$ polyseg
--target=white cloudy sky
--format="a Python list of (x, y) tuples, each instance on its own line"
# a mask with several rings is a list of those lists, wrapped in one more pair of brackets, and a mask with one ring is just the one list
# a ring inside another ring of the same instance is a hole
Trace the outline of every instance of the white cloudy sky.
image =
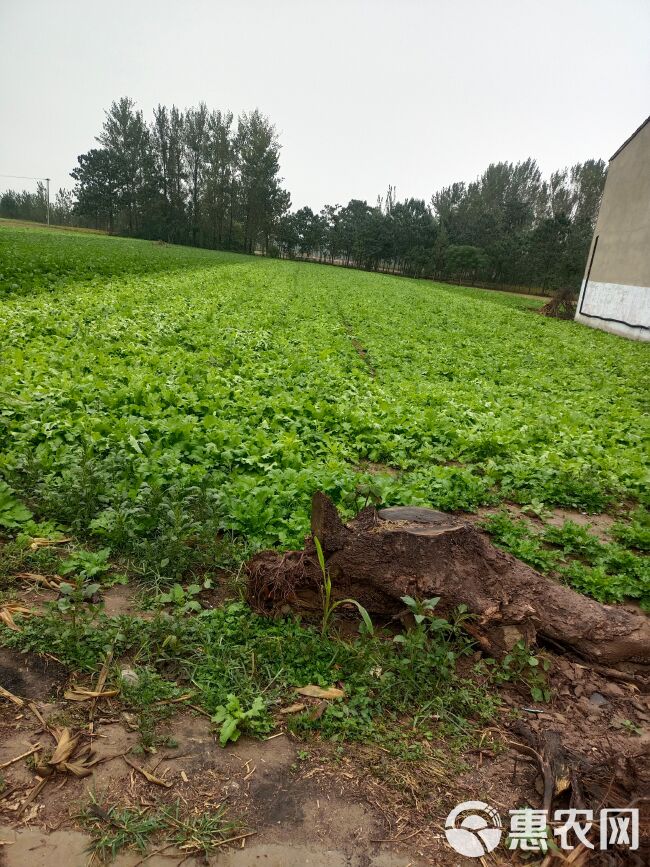
[[(194, 0), (0, 0), (0, 174), (52, 176), (55, 187), (72, 185), (68, 175), (79, 153), (91, 148), (109, 103), (124, 94), (133, 97), (148, 117), (158, 101), (185, 107), (200, 102), (238, 112), (258, 107), (272, 118), (282, 135), (282, 173), (296, 206), (308, 204), (315, 208), (357, 197), (372, 201), (392, 182), (401, 196), (425, 196), (451, 181), (472, 179), (492, 161), (536, 157), (544, 172), (594, 156), (607, 158), (650, 112), (650, 2), (643, 0)], [(22, 183), (0, 178), (0, 188)]]

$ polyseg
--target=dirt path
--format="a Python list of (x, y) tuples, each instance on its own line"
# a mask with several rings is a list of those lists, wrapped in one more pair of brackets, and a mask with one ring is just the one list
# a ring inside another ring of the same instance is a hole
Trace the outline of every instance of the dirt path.
[[(307, 845), (273, 844), (253, 844), (240, 851), (228, 851), (212, 857), (206, 861), (191, 857), (182, 862), (187, 867), (203, 867), (207, 864), (218, 864), (222, 867), (300, 867), (364, 867), (371, 864), (375, 867), (415, 867), (419, 863), (411, 858), (384, 854), (371, 857), (364, 853), (351, 854), (341, 849), (316, 847)], [(85, 867), (88, 863), (87, 849), (90, 838), (76, 831), (58, 831), (48, 834), (32, 829), (26, 829), (9, 836), (4, 859), (1, 863), (7, 867)], [(151, 867), (176, 867), (179, 863), (179, 856), (160, 853), (148, 859), (145, 863)], [(142, 856), (135, 853), (125, 853), (117, 856), (114, 862), (115, 867), (135, 867), (142, 863)], [(4, 840), (8, 830), (0, 827), (0, 834)]]

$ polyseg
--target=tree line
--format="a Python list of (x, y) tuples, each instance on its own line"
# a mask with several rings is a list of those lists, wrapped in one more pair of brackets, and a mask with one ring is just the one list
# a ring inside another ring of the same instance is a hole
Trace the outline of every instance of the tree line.
[(328, 206), (316, 215), (307, 207), (280, 217), (276, 239), (281, 255), (305, 257), (357, 267), (468, 283), (485, 282), (494, 285), (519, 285), (548, 289), (579, 288), (604, 186), (606, 167), (602, 160), (592, 160), (552, 173), (547, 181), (533, 159), (514, 164), (505, 162), (490, 165), (479, 179), (469, 184), (455, 183), (434, 194), (429, 201), (411, 198), (398, 202), (393, 187), (371, 207), (366, 201), (352, 200), (345, 206)]
[[(0, 217), (40, 222), (46, 223), (48, 207), (46, 184), (38, 180), (35, 192), (8, 190), (0, 197)], [(78, 216), (75, 212), (75, 203), (72, 191), (61, 188), (56, 194), (53, 202), (50, 202), (50, 220), (53, 225), (78, 225)]]
[[(183, 111), (158, 105), (149, 123), (129, 97), (112, 103), (96, 141), (98, 146), (79, 156), (71, 175), (76, 184), (73, 192), (60, 189), (51, 208), (52, 223), (92, 226), (114, 233), (181, 244), (320, 261), (366, 269), (469, 283), (527, 286), (546, 289), (579, 288), (607, 171), (603, 160), (591, 160), (554, 172), (546, 180), (534, 159), (491, 164), (473, 183), (457, 182), (434, 193), (429, 200), (413, 198), (399, 200), (393, 186), (373, 204), (354, 198), (346, 205), (326, 205), (318, 214), (307, 207), (292, 211), (290, 197), (280, 177), (280, 141), (273, 123), (257, 110), (234, 117), (233, 113), (210, 109), (203, 103)], [(41, 183), (35, 193), (8, 191), (0, 198), (0, 216), (45, 221), (45, 190)]]

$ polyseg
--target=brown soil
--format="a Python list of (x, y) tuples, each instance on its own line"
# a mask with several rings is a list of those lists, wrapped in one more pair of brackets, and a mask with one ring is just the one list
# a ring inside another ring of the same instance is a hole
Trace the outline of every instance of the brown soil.
[[(450, 850), (443, 836), (444, 820), (451, 807), (464, 800), (483, 800), (494, 805), (507, 820), (507, 811), (523, 804), (540, 807), (538, 766), (509, 746), (522, 723), (534, 734), (560, 729), (565, 747), (607, 769), (602, 786), (609, 785), (621, 806), (633, 791), (650, 788), (650, 700), (630, 684), (614, 682), (569, 659), (552, 655), (555, 698), (538, 713), (529, 712), (532, 702), (523, 690), (505, 685), (500, 720), (485, 733), (480, 745), (452, 759), (444, 756), (444, 740), (432, 746), (430, 760), (410, 765), (393, 758), (379, 745), (346, 745), (340, 753), (333, 744), (296, 741), (284, 733), (261, 742), (247, 739), (220, 749), (209, 719), (182, 709), (161, 728), (178, 745), (145, 757), (132, 752), (130, 759), (172, 784), (169, 789), (149, 783), (120, 757), (137, 746), (139, 736), (126, 725), (117, 699), (103, 700), (97, 710), (95, 748), (99, 757), (114, 757), (95, 766), (93, 776), (82, 780), (66, 775), (51, 781), (19, 819), (16, 810), (37, 779), (25, 759), (3, 769), (5, 787), (0, 799), (0, 851), (2, 867), (32, 867), (38, 865), (80, 867), (88, 862), (83, 852), (89, 841), (76, 818), (93, 791), (101, 803), (143, 807), (179, 800), (187, 811), (201, 813), (226, 803), (230, 814), (255, 833), (240, 850), (219, 854), (219, 864), (246, 865), (328, 864), (405, 866), (409, 864), (470, 865)], [(62, 701), (63, 672), (50, 662), (2, 652), (3, 683), (13, 685), (18, 695), (32, 698), (46, 721), (76, 728), (83, 724), (88, 705)], [(51, 738), (31, 712), (3, 701), (0, 707), (0, 765), (39, 743), (51, 750)], [(162, 865), (179, 864), (184, 854), (169, 851), (146, 862)], [(141, 856), (128, 854), (116, 863), (133, 866)]]
[[(188, 812), (204, 813), (226, 802), (230, 814), (256, 833), (248, 839), (244, 849), (218, 858), (220, 863), (238, 865), (255, 864), (262, 855), (264, 864), (367, 864), (365, 852), (373, 852), (373, 862), (387, 867), (423, 863), (410, 848), (382, 852), (382, 844), (369, 841), (383, 836), (384, 817), (363, 799), (346, 791), (345, 778), (319, 774), (319, 767), (312, 762), (298, 759), (299, 744), (282, 735), (261, 742), (245, 739), (225, 749), (219, 748), (210, 720), (181, 710), (162, 730), (176, 741), (177, 747), (161, 749), (147, 759), (132, 753), (131, 760), (172, 784), (169, 789), (150, 783), (125, 762), (121, 755), (137, 746), (138, 734), (125, 726), (116, 703), (106, 699), (97, 715), (95, 748), (99, 757), (114, 757), (95, 767), (92, 777), (80, 780), (68, 775), (52, 780), (19, 820), (13, 819), (22, 800), (37, 780), (26, 761), (16, 762), (4, 770), (5, 788), (0, 797), (0, 840), (7, 844), (0, 852), (0, 863), (9, 867), (29, 867), (40, 864), (81, 867), (87, 863), (88, 834), (81, 833), (76, 816), (90, 801), (90, 791), (104, 804), (139, 807), (179, 801)], [(32, 713), (5, 703), (0, 708), (0, 765), (40, 742), (51, 748), (51, 740)], [(66, 702), (35, 702), (45, 721), (73, 725), (78, 722), (78, 707)], [(184, 854), (171, 852), (147, 860), (152, 864), (179, 864)], [(117, 864), (134, 865), (141, 855), (118, 859)], [(41, 694), (51, 688), (51, 680), (43, 674)], [(11, 683), (20, 683), (18, 663)], [(39, 685), (33, 677), (31, 685), (36, 692)], [(204, 863), (189, 858), (184, 864)]]
[(137, 600), (137, 593), (132, 586), (118, 584), (107, 589), (102, 592), (102, 599), (104, 607), (104, 612), (107, 616), (132, 615), (136, 614), (141, 617), (145, 618), (151, 616), (150, 612), (142, 611), (138, 605)]
[(393, 477), (399, 476), (400, 472), (397, 468), (385, 464), (368, 461), (364, 461), (355, 468), (359, 472), (365, 472), (374, 475), (389, 475)]
[(68, 676), (66, 669), (57, 661), (51, 658), (29, 654), (23, 654), (16, 651), (0, 647), (0, 685), (23, 698), (28, 699), (40, 700), (61, 692)]

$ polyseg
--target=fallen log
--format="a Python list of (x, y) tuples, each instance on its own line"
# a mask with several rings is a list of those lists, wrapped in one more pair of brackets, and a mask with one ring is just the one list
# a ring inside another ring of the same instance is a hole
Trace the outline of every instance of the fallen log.
[(539, 573), (511, 555), (494, 547), (485, 535), (468, 522), (452, 515), (418, 507), (365, 508), (349, 523), (344, 525), (330, 499), (317, 492), (312, 499), (312, 537), (307, 539), (304, 551), (280, 553), (266, 550), (255, 556), (247, 565), (249, 601), (255, 609), (274, 614), (310, 597), (317, 602), (322, 579), (312, 538), (318, 536), (337, 598), (354, 598), (374, 615), (395, 615), (404, 609), (402, 595), (421, 599), (441, 597), (437, 610), (445, 616), (462, 604), (473, 617), (466, 626), (485, 651), (497, 656), (505, 654), (522, 638), (528, 645), (545, 637), (602, 666), (630, 662), (638, 666), (650, 664), (650, 622), (645, 615), (614, 606), (603, 605)]

